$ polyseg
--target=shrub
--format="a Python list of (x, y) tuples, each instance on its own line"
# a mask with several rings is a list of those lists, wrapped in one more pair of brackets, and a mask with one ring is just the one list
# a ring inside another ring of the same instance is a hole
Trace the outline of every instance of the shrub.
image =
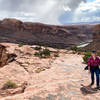
[(45, 58), (49, 56), (50, 56), (50, 50), (46, 49), (42, 49), (44, 50), (37, 52), (36, 51), (34, 55), (41, 58)]
[(40, 53), (39, 52), (35, 52), (34, 55), (38, 57), (40, 56)]
[(25, 44), (21, 42), (21, 44), (20, 42), (18, 46), (21, 47)]
[(55, 55), (54, 53), (54, 57), (59, 57), (59, 54), (57, 52)]
[(100, 56), (100, 52), (98, 52), (97, 55)]
[(27, 61), (26, 64), (30, 65), (29, 61), (28, 63)]
[(41, 50), (41, 46), (38, 46), (33, 49), (37, 50)]
[(86, 52), (83, 58), (84, 62), (87, 63), (88, 63), (88, 59), (91, 55), (91, 52)]
[(7, 81), (3, 86), (2, 90), (3, 88), (4, 90), (7, 89), (17, 88), (19, 86), (15, 85), (17, 84), (11, 81)]
[(57, 44), (56, 48), (58, 49), (62, 49), (62, 48), (59, 44), (59, 47)]
[(50, 50), (48, 49), (44, 49), (42, 50), (44, 51), (40, 52), (46, 56), (50, 56)]
[(69, 49), (73, 51), (78, 51), (78, 47), (77, 46), (73, 46)]
[(39, 73), (43, 70), (40, 68), (39, 68), (34, 72)]
[(45, 44), (43, 43), (39, 43), (39, 46), (45, 46)]

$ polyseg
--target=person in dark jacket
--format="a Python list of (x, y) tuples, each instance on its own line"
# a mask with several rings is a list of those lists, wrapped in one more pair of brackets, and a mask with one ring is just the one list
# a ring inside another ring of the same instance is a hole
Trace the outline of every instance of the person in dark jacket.
[(99, 72), (100, 58), (98, 56), (97, 58), (96, 51), (97, 50), (93, 50), (92, 53), (91, 57), (88, 58), (88, 70), (90, 74), (91, 72), (91, 82), (90, 86), (94, 85), (94, 74), (96, 74), (96, 83), (97, 87), (95, 88), (99, 89), (100, 88), (99, 85)]

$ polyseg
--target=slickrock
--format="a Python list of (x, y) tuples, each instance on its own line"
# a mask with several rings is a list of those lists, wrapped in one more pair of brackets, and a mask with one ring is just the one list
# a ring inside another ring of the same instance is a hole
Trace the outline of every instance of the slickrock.
[[(2, 88), (3, 84), (9, 80), (13, 81), (14, 82), (19, 86), (22, 86), (15, 89), (14, 90), (10, 92), (15, 94), (11, 95), (9, 95), (5, 97), (4, 98), (1, 94), (0, 99), (1, 100), (99, 100), (100, 98), (100, 91), (96, 91), (96, 92), (91, 94), (89, 93), (88, 93), (84, 95), (83, 91), (84, 87), (90, 84), (90, 73), (89, 75), (87, 71), (84, 71), (85, 64), (83, 64), (83, 60), (82, 59), (83, 55), (73, 54), (69, 53), (68, 54), (66, 50), (59, 50), (59, 57), (55, 58), (55, 59), (51, 57), (49, 58), (43, 58), (35, 57), (34, 54), (37, 51), (31, 48), (33, 46), (25, 45), (22, 47), (20, 47), (16, 44), (9, 44), (3, 43), (3, 44), (7, 49), (10, 53), (11, 50), (17, 54), (16, 60), (1, 68), (0, 69), (0, 88)], [(50, 67), (50, 68), (40, 72), (41, 73), (37, 73), (34, 71), (38, 68), (47, 68), (45, 67)], [(26, 52), (30, 48), (30, 50), (32, 50), (32, 54), (30, 51), (30, 55), (27, 55)], [(22, 91), (24, 81), (27, 84)], [(16, 52), (16, 50), (18, 51), (18, 50), (22, 52), (20, 53)], [(24, 50), (23, 48), (29, 48)], [(24, 69), (27, 68), (27, 71)], [(19, 63), (19, 64), (17, 63), (18, 61)]]

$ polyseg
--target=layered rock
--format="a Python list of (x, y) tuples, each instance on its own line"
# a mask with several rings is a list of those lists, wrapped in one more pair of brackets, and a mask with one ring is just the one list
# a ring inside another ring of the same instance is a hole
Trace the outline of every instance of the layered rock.
[(8, 58), (8, 56), (6, 52), (5, 46), (0, 45), (0, 67), (4, 66), (7, 62)]
[(60, 47), (64, 48), (72, 45), (76, 45), (84, 42), (89, 42), (91, 40), (93, 31), (92, 30), (93, 26), (89, 25), (81, 25), (65, 26), (61, 26), (49, 25), (38, 23), (26, 22), (22, 22), (16, 19), (5, 19), (1, 21), (0, 22), (0, 42), (11, 42), (18, 43), (23, 42), (27, 44), (41, 44), (50, 46), (55, 47)]
[(0, 45), (0, 67), (2, 67), (12, 61), (13, 61), (16, 56), (15, 54), (11, 54), (7, 53), (6, 47), (2, 45)]
[(86, 48), (87, 49), (91, 49), (89, 50), (94, 49), (95, 49), (99, 51), (100, 51), (100, 24), (99, 24), (95, 26), (94, 29), (93, 38), (93, 42), (90, 43)]

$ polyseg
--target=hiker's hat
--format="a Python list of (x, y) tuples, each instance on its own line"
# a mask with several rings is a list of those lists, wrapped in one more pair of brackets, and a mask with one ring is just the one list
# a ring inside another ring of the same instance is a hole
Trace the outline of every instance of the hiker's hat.
[(96, 53), (96, 50), (93, 50), (92, 53)]

